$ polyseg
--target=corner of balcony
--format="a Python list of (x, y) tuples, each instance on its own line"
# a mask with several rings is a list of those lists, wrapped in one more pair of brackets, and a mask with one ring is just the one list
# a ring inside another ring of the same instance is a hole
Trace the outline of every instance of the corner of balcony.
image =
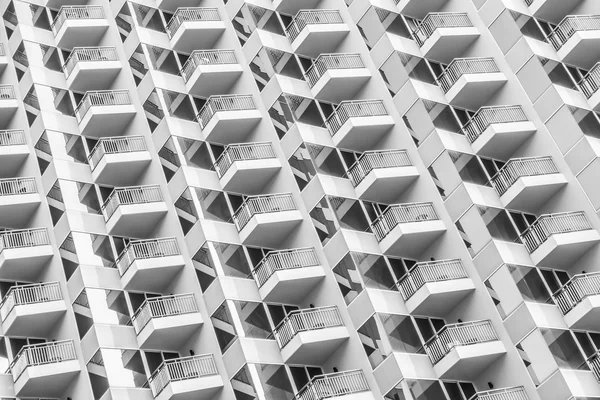
[(62, 68), (66, 78), (69, 89), (77, 91), (83, 91), (106, 88), (110, 87), (121, 70), (122, 66), (115, 47), (75, 47), (71, 52)]
[(5, 47), (3, 43), (0, 43), (0, 72), (1, 74), (8, 65), (8, 57), (6, 54), (6, 52)]
[(496, 400), (500, 399), (511, 400), (528, 400), (527, 394), (523, 386), (515, 386), (517, 387), (504, 388), (491, 390), (487, 391), (478, 392), (469, 400)]
[(321, 54), (313, 63), (313, 65), (305, 72), (305, 78), (308, 83), (315, 98), (336, 103), (338, 103), (354, 97), (367, 82), (371, 77), (370, 71), (365, 67), (360, 54)]
[(24, 131), (20, 129), (10, 129), (6, 130), (0, 130), (0, 169), (10, 176), (15, 176), (17, 172), (30, 154), (29, 148), (27, 144), (26, 136)]
[(553, 295), (555, 303), (559, 308), (564, 316), (565, 322), (570, 329), (574, 329), (594, 331), (600, 330), (600, 272), (575, 275)]
[(105, 184), (115, 186), (124, 186), (135, 183), (151, 162), (151, 156), (143, 136), (128, 136), (124, 137), (111, 137), (101, 138), (90, 152), (88, 162), (92, 171), (92, 177), (94, 181), (99, 184)]
[(177, 9), (170, 20), (167, 24), (166, 28), (173, 50), (189, 53), (197, 49), (208, 49), (214, 46), (217, 41), (226, 29), (225, 23), (221, 19), (219, 12), (217, 8), (195, 7), (182, 7)]
[(311, 57), (316, 57), (324, 53), (329, 53), (336, 50), (338, 46), (350, 31), (338, 10), (312, 9), (305, 9), (297, 12), (292, 21), (286, 28), (285, 31), (289, 39), (294, 53), (301, 54)]
[(100, 43), (109, 25), (102, 6), (83, 5), (79, 6), (70, 5), (61, 6), (61, 7), (51, 26), (58, 47), (70, 49), (76, 47)]
[(565, 266), (579, 258), (600, 241), (600, 235), (591, 225), (584, 212), (570, 212), (542, 215), (521, 235), (521, 239), (530, 254), (532, 261), (539, 266)]
[(10, 121), (16, 112), (18, 108), (19, 104), (13, 85), (5, 84), (0, 85), (0, 124), (6, 126)]
[(533, 16), (539, 19), (557, 24), (567, 16), (576, 6), (580, 4), (582, 0), (524, 0)]
[(54, 254), (46, 228), (35, 228), (37, 229), (9, 230), (0, 233), (0, 277), (11, 280), (22, 281), (32, 281), (37, 278), (41, 270)]
[(362, 370), (352, 370), (315, 376), (300, 390), (294, 399), (297, 400), (323, 400), (327, 399), (336, 400), (374, 400), (375, 398), (369, 387), (367, 380)]
[(75, 110), (75, 115), (79, 123), (80, 132), (84, 135), (94, 137), (98, 137), (113, 136), (124, 131), (136, 114), (136, 110), (133, 104), (128, 90), (107, 90), (103, 91), (87, 91)]
[(197, 115), (197, 119), (200, 125), (205, 139), (211, 141), (223, 144), (237, 143), (244, 142), (244, 140), (254, 129), (262, 119), (262, 115), (256, 106), (252, 95), (221, 95), (209, 97), (206, 103)]
[(194, 50), (184, 65), (181, 72), (189, 93), (197, 96), (206, 97), (221, 93), (227, 93), (243, 72), (243, 68), (238, 61), (234, 50)]
[(447, 12), (441, 13), (430, 13), (425, 17), (414, 31), (413, 36), (420, 47), (422, 53), (425, 58), (447, 63), (457, 57), (462, 55), (475, 41), (480, 36), (480, 32), (472, 23), (467, 13)]
[(41, 196), (37, 189), (35, 178), (30, 177), (28, 178), (20, 178), (0, 179), (0, 225), (6, 227), (21, 227), (29, 220), (41, 202)]
[(557, 25), (553, 32), (549, 35), (548, 39), (557, 51), (558, 55), (565, 63), (588, 69), (596, 63), (600, 57), (600, 15), (568, 15)]
[(318, 4), (321, 0), (272, 0), (273, 9), (278, 12), (289, 15), (294, 15), (301, 10), (305, 10), (316, 9)]

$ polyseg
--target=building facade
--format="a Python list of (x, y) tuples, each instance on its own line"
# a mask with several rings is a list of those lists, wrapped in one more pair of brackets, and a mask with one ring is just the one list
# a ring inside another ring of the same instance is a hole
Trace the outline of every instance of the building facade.
[(600, 213), (600, 2), (596, 0), (0, 0), (0, 273), (0, 398), (47, 400), (382, 400), (600, 400)]

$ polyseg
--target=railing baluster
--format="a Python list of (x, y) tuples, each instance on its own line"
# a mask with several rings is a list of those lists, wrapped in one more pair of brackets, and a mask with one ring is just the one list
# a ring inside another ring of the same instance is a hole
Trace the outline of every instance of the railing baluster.
[(298, 37), (300, 33), (307, 25), (324, 24), (341, 24), (344, 22), (339, 10), (300, 10), (293, 19), (291, 23), (286, 27), (285, 31), (290, 41), (293, 42)]
[(329, 70), (338, 69), (352, 69), (365, 68), (365, 67), (360, 54), (321, 54), (313, 63), (313, 65), (306, 71), (305, 76), (309, 86), (313, 87), (324, 73)]
[(404, 204), (390, 205), (371, 225), (374, 233), (378, 241), (382, 241), (398, 224), (402, 223), (421, 222), (434, 220), (438, 220), (439, 218), (432, 203), (428, 202), (423, 203)]
[(131, 319), (135, 331), (139, 334), (148, 323), (153, 319), (199, 312), (195, 298), (193, 294), (186, 294), (182, 295), (176, 295), (164, 296), (156, 298), (147, 299), (134, 314)]
[(540, 216), (525, 232), (521, 234), (521, 240), (531, 254), (548, 239), (551, 235), (556, 234), (573, 232), (593, 229), (584, 212), (568, 212), (564, 213), (548, 214)]
[(203, 377), (206, 376), (217, 375), (218, 371), (212, 354), (201, 355), (168, 360), (163, 362), (155, 371), (148, 380), (149, 385), (155, 398), (158, 396), (170, 382), (174, 382), (184, 380)]
[(301, 310), (296, 310), (289, 313), (284, 320), (280, 322), (274, 331), (274, 335), (277, 340), (280, 347), (283, 348), (300, 332), (342, 326), (344, 326), (344, 324), (337, 306), (331, 306), (329, 307), (313, 308)]
[(183, 8), (178, 8), (173, 16), (167, 24), (166, 31), (170, 38), (172, 38), (184, 22), (203, 21), (220, 21), (221, 19), (217, 8), (189, 7), (181, 7)]
[(297, 210), (292, 194), (276, 194), (274, 195), (270, 195), (252, 196), (247, 198), (234, 214), (233, 219), (239, 232), (242, 230), (254, 215), (259, 214), (266, 213), (290, 211)]
[(447, 67), (437, 79), (438, 84), (446, 94), (462, 75), (469, 74), (496, 73), (500, 72), (498, 67), (493, 58), (487, 57), (488, 58), (481, 57), (479, 58), (462, 58), (454, 59)]
[(276, 158), (276, 155), (270, 142), (264, 142), (260, 143), (238, 144), (227, 145), (224, 151), (215, 162), (214, 167), (220, 179), (227, 172), (234, 162), (238, 161), (257, 160), (262, 160)]
[(114, 189), (102, 206), (101, 209), (107, 222), (119, 206), (124, 205), (130, 205), (161, 202), (164, 200), (163, 199), (161, 190), (159, 185), (153, 185), (149, 186), (145, 186), (121, 188)]
[(418, 44), (422, 46), (429, 37), (439, 28), (449, 28), (474, 27), (467, 13), (458, 13), (444, 12), (442, 13), (429, 13), (413, 32), (413, 36)]
[(91, 151), (88, 157), (88, 161), (92, 170), (93, 171), (105, 154), (122, 154), (127, 153), (147, 151), (146, 143), (143, 136), (129, 136), (127, 137), (112, 137), (100, 139)]

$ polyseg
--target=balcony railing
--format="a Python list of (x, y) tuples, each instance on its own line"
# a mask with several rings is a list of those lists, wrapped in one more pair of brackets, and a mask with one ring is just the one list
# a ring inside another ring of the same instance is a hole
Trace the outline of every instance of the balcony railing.
[(184, 65), (181, 71), (184, 81), (187, 82), (198, 67), (206, 65), (216, 65), (239, 64), (234, 50), (194, 50)]
[(479, 109), (467, 123), (463, 126), (462, 131), (471, 143), (475, 142), (484, 131), (492, 124), (509, 123), (524, 122), (529, 121), (521, 106), (516, 105), (514, 106), (503, 106), (483, 107)]
[(177, 8), (175, 13), (168, 23), (166, 29), (169, 36), (171, 38), (175, 35), (179, 28), (184, 22), (193, 21), (221, 21), (221, 19), (217, 8), (187, 7)]
[(0, 252), (6, 249), (15, 249), (29, 247), (50, 245), (48, 233), (46, 228), (35, 228), (37, 229), (13, 230), (6, 231), (0, 233)]
[(413, 165), (406, 150), (387, 150), (382, 151), (370, 151), (363, 153), (353, 165), (349, 169), (347, 173), (354, 187), (358, 186), (369, 173), (375, 169), (391, 168), (404, 167)]
[(4, 56), (6, 55), (4, 45), (3, 43), (0, 43), (0, 56)]
[(136, 205), (159, 202), (163, 201), (162, 193), (159, 185), (155, 185), (151, 186), (145, 186), (126, 188), (115, 188), (101, 207), (107, 221), (114, 213), (119, 206), (126, 205)]
[(295, 269), (321, 265), (314, 248), (303, 248), (297, 249), (273, 251), (269, 252), (254, 269), (252, 273), (257, 283), (259, 288), (263, 286), (272, 275), (279, 271)]
[(587, 31), (600, 30), (600, 15), (571, 15), (565, 17), (548, 37), (551, 44), (558, 50), (577, 32), (582, 31)]
[(78, 105), (74, 112), (78, 120), (81, 121), (92, 106), (114, 106), (131, 105), (132, 103), (129, 92), (126, 90), (108, 90), (104, 91), (100, 91), (86, 92), (84, 96)]
[(161, 238), (159, 239), (150, 239), (131, 241), (125, 248), (119, 256), (115, 263), (119, 271), (121, 276), (125, 274), (135, 260), (149, 259), (181, 255), (176, 238)]
[(570, 212), (542, 215), (521, 235), (521, 239), (529, 252), (532, 253), (548, 239), (552, 235), (557, 234), (581, 231), (593, 229), (584, 212)]
[(590, 368), (594, 374), (597, 380), (600, 380), (600, 351), (597, 351), (591, 356), (587, 359), (587, 362)]
[(509, 160), (491, 179), (491, 182), (499, 195), (503, 195), (518, 179), (522, 177), (546, 175), (560, 173), (550, 156), (545, 157), (534, 157), (513, 159)]
[(373, 222), (372, 227), (374, 233), (378, 241), (382, 241), (397, 225), (404, 223), (424, 222), (425, 221), (438, 220), (439, 218), (433, 205), (433, 203), (427, 202), (422, 203), (404, 204), (391, 205)]
[(597, 63), (584, 77), (579, 83), (578, 85), (582, 92), (589, 100), (592, 96), (596, 93), (600, 87), (600, 63)]
[(321, 54), (313, 63), (313, 65), (309, 68), (305, 74), (305, 77), (310, 87), (314, 87), (319, 80), (328, 70), (351, 69), (365, 68), (365, 67), (360, 54)]
[(80, 62), (89, 62), (112, 61), (119, 61), (117, 52), (115, 47), (78, 47), (73, 49), (63, 66), (62, 70), (68, 78), (75, 66)]
[(23, 145), (27, 144), (24, 131), (19, 129), (10, 129), (8, 130), (0, 130), (0, 146), (6, 146)]
[(102, 158), (107, 154), (121, 154), (146, 151), (147, 150), (146, 143), (143, 136), (133, 136), (129, 137), (113, 137), (100, 139), (91, 151), (88, 160), (92, 171), (94, 170)]
[(432, 13), (428, 14), (414, 31), (413, 36), (416, 42), (422, 47), (426, 40), (430, 38), (437, 29), (444, 28), (450, 28), (473, 27), (473, 25), (467, 13), (453, 13), (446, 12), (442, 13)]
[(382, 100), (356, 100), (354, 101), (344, 101), (339, 104), (331, 115), (326, 119), (325, 124), (333, 137), (339, 130), (350, 118), (363, 117), (384, 116), (389, 115)]
[(499, 73), (500, 71), (493, 58), (459, 58), (452, 61), (437, 79), (438, 83), (444, 92), (447, 93), (462, 75), (470, 74)]
[(59, 283), (57, 282), (52, 282), (11, 287), (0, 304), (0, 317), (3, 322), (16, 305), (17, 306), (35, 304), (62, 300), (62, 295)]
[(524, 0), (527, 5), (530, 6), (532, 5), (535, 0)]
[(498, 389), (483, 392), (479, 392), (472, 396), (469, 400), (529, 400), (525, 390), (522, 386), (515, 387)]
[(197, 118), (203, 130), (212, 118), (217, 112), (243, 111), (246, 110), (255, 110), (256, 108), (252, 95), (221, 95), (217, 96), (211, 96), (198, 114)]
[(261, 142), (263, 143), (238, 144), (228, 145), (216, 161), (214, 167), (219, 177), (222, 177), (236, 161), (262, 160), (276, 158), (276, 155), (272, 146), (271, 142)]
[(427, 262), (421, 262), (414, 265), (407, 274), (396, 283), (396, 285), (405, 301), (409, 299), (422, 287), (427, 283), (439, 282), (451, 280), (469, 278), (460, 259), (454, 259), (452, 260), (447, 260)]
[(554, 294), (555, 302), (564, 315), (570, 311), (588, 296), (600, 295), (600, 273), (592, 273), (575, 275), (561, 288)]
[(434, 364), (438, 362), (442, 359), (454, 348), (458, 346), (469, 345), (499, 340), (490, 320), (483, 321), (478, 321), (448, 325), (445, 326), (439, 331), (429, 340), (424, 345), (425, 350)]
[(59, 32), (65, 21), (70, 19), (75, 20), (104, 19), (105, 17), (104, 11), (102, 6), (62, 6), (59, 11), (51, 26), (52, 30), (55, 36)]
[(354, 370), (315, 376), (302, 388), (294, 398), (294, 400), (321, 400), (344, 396), (371, 390), (362, 370)]
[(77, 357), (74, 344), (72, 340), (65, 340), (24, 346), (18, 353), (12, 362), (9, 367), (12, 372), (13, 378), (16, 381), (27, 368), (37, 366), (51, 364), (73, 360), (77, 360)]
[(292, 21), (285, 30), (290, 42), (292, 42), (298, 37), (300, 33), (307, 25), (328, 24), (340, 24), (344, 23), (343, 18), (338, 10), (300, 10), (293, 19)]
[(13, 85), (4, 84), (6, 85), (0, 85), (0, 100), (12, 99), (16, 99), (16, 96)]
[(291, 194), (276, 194), (272, 195), (265, 195), (248, 197), (234, 214), (233, 219), (238, 231), (242, 230), (254, 215), (261, 214), (278, 212), (291, 211), (297, 210), (295, 202)]
[(327, 307), (314, 308), (292, 311), (286, 316), (284, 320), (280, 322), (274, 331), (274, 335), (278, 342), (281, 348), (285, 347), (298, 333), (308, 331), (344, 326), (344, 323), (338, 310), (337, 306), (331, 306)]
[(163, 362), (148, 379), (148, 383), (155, 398), (159, 395), (169, 383), (208, 376), (217, 375), (218, 371), (212, 354), (201, 355), (168, 360)]
[(186, 294), (182, 295), (173, 295), (147, 299), (140, 307), (132, 317), (132, 323), (135, 330), (138, 335), (148, 323), (153, 319), (195, 313), (199, 312), (195, 298), (193, 294)]
[(0, 196), (7, 196), (27, 194), (32, 194), (37, 193), (37, 189), (36, 185), (35, 178), (11, 178), (7, 179), (0, 179)]

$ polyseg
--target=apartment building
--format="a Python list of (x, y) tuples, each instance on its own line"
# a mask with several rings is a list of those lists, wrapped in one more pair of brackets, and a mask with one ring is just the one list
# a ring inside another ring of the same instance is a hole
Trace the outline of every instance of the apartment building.
[(600, 2), (596, 0), (0, 0), (0, 247), (0, 400), (600, 400), (600, 42)]

